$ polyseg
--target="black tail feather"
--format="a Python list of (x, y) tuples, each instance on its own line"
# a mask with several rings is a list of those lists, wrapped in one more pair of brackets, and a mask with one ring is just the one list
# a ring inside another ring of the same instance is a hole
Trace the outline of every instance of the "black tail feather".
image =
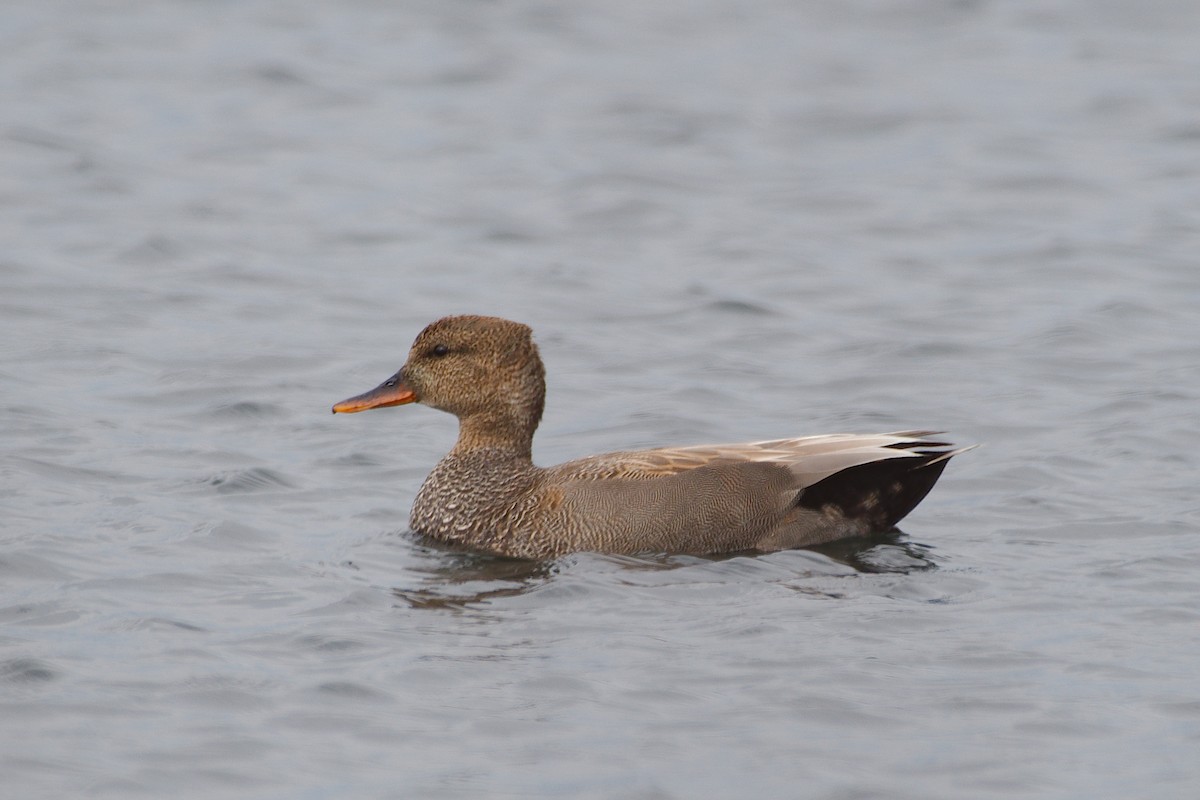
[(890, 530), (919, 504), (935, 485), (949, 460), (946, 453), (923, 453), (920, 459), (900, 458), (883, 460), (843, 470), (805, 489), (797, 499), (797, 504), (803, 507), (839, 514), (847, 518), (866, 521), (872, 530)]

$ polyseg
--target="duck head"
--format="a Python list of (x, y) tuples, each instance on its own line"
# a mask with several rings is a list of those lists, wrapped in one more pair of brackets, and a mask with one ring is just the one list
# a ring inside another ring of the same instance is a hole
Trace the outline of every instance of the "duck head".
[(466, 428), (531, 437), (540, 420), (544, 405), (545, 386), (544, 369), (529, 326), (500, 318), (470, 315), (445, 317), (430, 324), (416, 337), (403, 368), (376, 388), (336, 404), (332, 409), (334, 413), (353, 413), (370, 409), (414, 403), (420, 403), (454, 414)]

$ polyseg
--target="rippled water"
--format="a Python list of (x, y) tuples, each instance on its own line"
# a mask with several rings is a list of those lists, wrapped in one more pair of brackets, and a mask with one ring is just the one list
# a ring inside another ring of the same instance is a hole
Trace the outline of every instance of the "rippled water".
[[(1200, 443), (1200, 6), (1185, 0), (1148, 2), (482, 3), (11, 2), (0, 11), (0, 531), (0, 776), (12, 797), (1194, 798), (1200, 788), (1200, 512), (1195, 489)], [(549, 368), (550, 400), (534, 454), (542, 464), (616, 448), (932, 426), (984, 447), (958, 459), (900, 533), (821, 549), (729, 558), (572, 556), (547, 565), (502, 561), (430, 547), (405, 531), (406, 512), (420, 480), (455, 437), (452, 418), (413, 406), (336, 419), (328, 406), (391, 375), (421, 325), (453, 311), (500, 314), (533, 324)]]

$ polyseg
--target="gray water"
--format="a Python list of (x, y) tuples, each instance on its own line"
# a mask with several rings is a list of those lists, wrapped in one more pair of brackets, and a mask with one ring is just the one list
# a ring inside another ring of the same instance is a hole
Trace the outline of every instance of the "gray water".
[[(1193, 798), (1200, 795), (1200, 264), (1200, 6), (1190, 0), (707, 2), (59, 2), (6, 2), (0, 14), (0, 779), (4, 798)], [(423, 476), (454, 440), (454, 419), (418, 406), (333, 418), (328, 406), (389, 376), (424, 323), (452, 312), (496, 313), (532, 324), (549, 369), (549, 409), (534, 450), (540, 464), (611, 449), (930, 427), (983, 447), (957, 459), (899, 533), (823, 549), (726, 558), (571, 556), (547, 565), (497, 560), (432, 547), (406, 531), (407, 510)]]

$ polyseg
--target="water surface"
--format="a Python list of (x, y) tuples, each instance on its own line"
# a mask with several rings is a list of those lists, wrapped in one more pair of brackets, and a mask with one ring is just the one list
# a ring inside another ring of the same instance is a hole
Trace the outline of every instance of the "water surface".
[[(393, 798), (1193, 798), (1200, 787), (1200, 512), (1196, 496), (1200, 387), (1200, 8), (1189, 2), (838, 3), (233, 3), (9, 3), (0, 16), (0, 769), (8, 792), (18, 797)], [(545, 565), (498, 560), (431, 547), (406, 531), (407, 510), (423, 476), (454, 440), (452, 418), (414, 406), (337, 419), (328, 406), (389, 376), (424, 323), (455, 312), (499, 314), (533, 324), (548, 368), (550, 399), (534, 457), (545, 464), (609, 449), (929, 427), (984, 447), (958, 459), (900, 533), (814, 550), (719, 558), (575, 555)]]

